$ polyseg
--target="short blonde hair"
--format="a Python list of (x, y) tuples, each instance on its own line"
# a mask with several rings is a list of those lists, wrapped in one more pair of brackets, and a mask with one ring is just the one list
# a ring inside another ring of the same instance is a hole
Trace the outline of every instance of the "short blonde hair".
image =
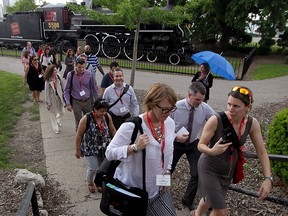
[(164, 99), (166, 98), (169, 102), (174, 107), (177, 101), (177, 96), (173, 88), (172, 89), (169, 85), (162, 83), (154, 83), (147, 92), (144, 98), (143, 105), (144, 109), (147, 111), (149, 111), (158, 104)]

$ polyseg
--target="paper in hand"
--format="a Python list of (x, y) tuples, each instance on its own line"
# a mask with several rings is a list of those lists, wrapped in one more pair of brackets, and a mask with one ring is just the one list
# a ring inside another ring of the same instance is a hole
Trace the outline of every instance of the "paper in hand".
[(189, 133), (185, 127), (184, 126), (175, 134), (178, 135), (189, 135)]

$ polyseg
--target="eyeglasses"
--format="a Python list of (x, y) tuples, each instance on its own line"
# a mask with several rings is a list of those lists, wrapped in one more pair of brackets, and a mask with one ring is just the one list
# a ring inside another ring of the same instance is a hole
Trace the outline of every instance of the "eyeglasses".
[(163, 114), (169, 114), (167, 113), (176, 111), (177, 107), (176, 106), (171, 108), (163, 108), (158, 105), (156, 105), (161, 111)]
[(37, 61), (39, 59), (32, 59), (32, 61)]
[(245, 88), (237, 86), (233, 87), (232, 90), (233, 92), (237, 91), (244, 95), (248, 95), (250, 98), (250, 94), (249, 90), (248, 90)]

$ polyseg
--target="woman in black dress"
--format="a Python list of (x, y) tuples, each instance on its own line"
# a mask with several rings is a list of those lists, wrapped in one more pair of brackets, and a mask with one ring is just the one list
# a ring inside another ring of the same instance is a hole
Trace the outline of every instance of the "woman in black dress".
[(40, 93), (43, 89), (44, 91), (44, 85), (45, 83), (43, 77), (43, 73), (41, 65), (38, 61), (37, 57), (36, 56), (32, 56), (30, 59), (30, 63), (29, 64), (26, 68), (25, 70), (24, 81), (23, 79), (24, 85), (28, 82), (29, 88), (32, 92), (32, 96), (34, 100), (34, 103), (39, 103), (43, 101), (41, 100), (40, 99)]
[(210, 67), (208, 63), (204, 62), (205, 63), (200, 64), (200, 71), (196, 73), (191, 82), (195, 82), (196, 81), (200, 82), (205, 86), (206, 90), (206, 92), (204, 102), (208, 103), (207, 102), (209, 99), (210, 89), (213, 85), (213, 76), (210, 71)]

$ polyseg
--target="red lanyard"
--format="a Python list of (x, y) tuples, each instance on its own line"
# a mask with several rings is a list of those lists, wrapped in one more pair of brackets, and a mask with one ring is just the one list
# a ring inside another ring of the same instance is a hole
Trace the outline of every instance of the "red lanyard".
[[(162, 157), (161, 155), (162, 164), (162, 168), (164, 168), (164, 157), (165, 141), (165, 134), (164, 121), (161, 121), (161, 136), (162, 134), (161, 139), (161, 151)], [(151, 131), (154, 138), (158, 141), (159, 138), (155, 131), (155, 129), (153, 125), (148, 112), (146, 113), (147, 119), (147, 121), (149, 125), (150, 129), (150, 131)]]
[(36, 70), (38, 74), (40, 74), (38, 69), (39, 67), (38, 62), (36, 67), (34, 64), (32, 64), (33, 66)]
[[(245, 119), (245, 117), (243, 117), (240, 124), (239, 130), (237, 136), (238, 134), (238, 140), (240, 140), (241, 136), (241, 131), (244, 125)], [(231, 121), (229, 118), (229, 120), (231, 124), (232, 126), (233, 124), (232, 118)]]
[[(114, 90), (115, 94), (119, 97), (118, 98), (121, 96), (122, 92), (122, 88), (121, 87), (120, 92), (119, 96), (116, 90), (116, 88), (114, 88)], [(123, 106), (123, 102), (121, 98), (120, 101)]]
[(83, 72), (83, 74), (81, 78), (81, 80), (77, 72), (76, 73), (76, 69), (74, 72), (76, 76), (80, 83), (80, 87), (82, 91), (83, 90), (82, 85), (83, 80), (84, 82), (84, 73), (86, 72)]
[(108, 74), (109, 76), (112, 81), (114, 82), (114, 80), (113, 76), (109, 73)]
[(57, 91), (57, 82), (56, 84), (57, 80), (53, 80), (55, 81), (52, 81), (54, 86), (55, 91)]
[(98, 127), (101, 132), (105, 131), (104, 130), (104, 116), (102, 119), (100, 122), (100, 123), (99, 125), (96, 118), (96, 114), (97, 113), (93, 112), (93, 116)]
[[(238, 140), (240, 140), (241, 136), (241, 131), (244, 125), (245, 119), (245, 117), (243, 117), (240, 124), (239, 130), (237, 136), (238, 134)], [(231, 163), (233, 159), (233, 154), (231, 153), (230, 158)], [(234, 150), (233, 144), (231, 147), (231, 152), (235, 151)], [(233, 124), (233, 123), (232, 119), (229, 119), (229, 120), (231, 124), (232, 126)], [(242, 149), (242, 147), (239, 147), (240, 152)]]

